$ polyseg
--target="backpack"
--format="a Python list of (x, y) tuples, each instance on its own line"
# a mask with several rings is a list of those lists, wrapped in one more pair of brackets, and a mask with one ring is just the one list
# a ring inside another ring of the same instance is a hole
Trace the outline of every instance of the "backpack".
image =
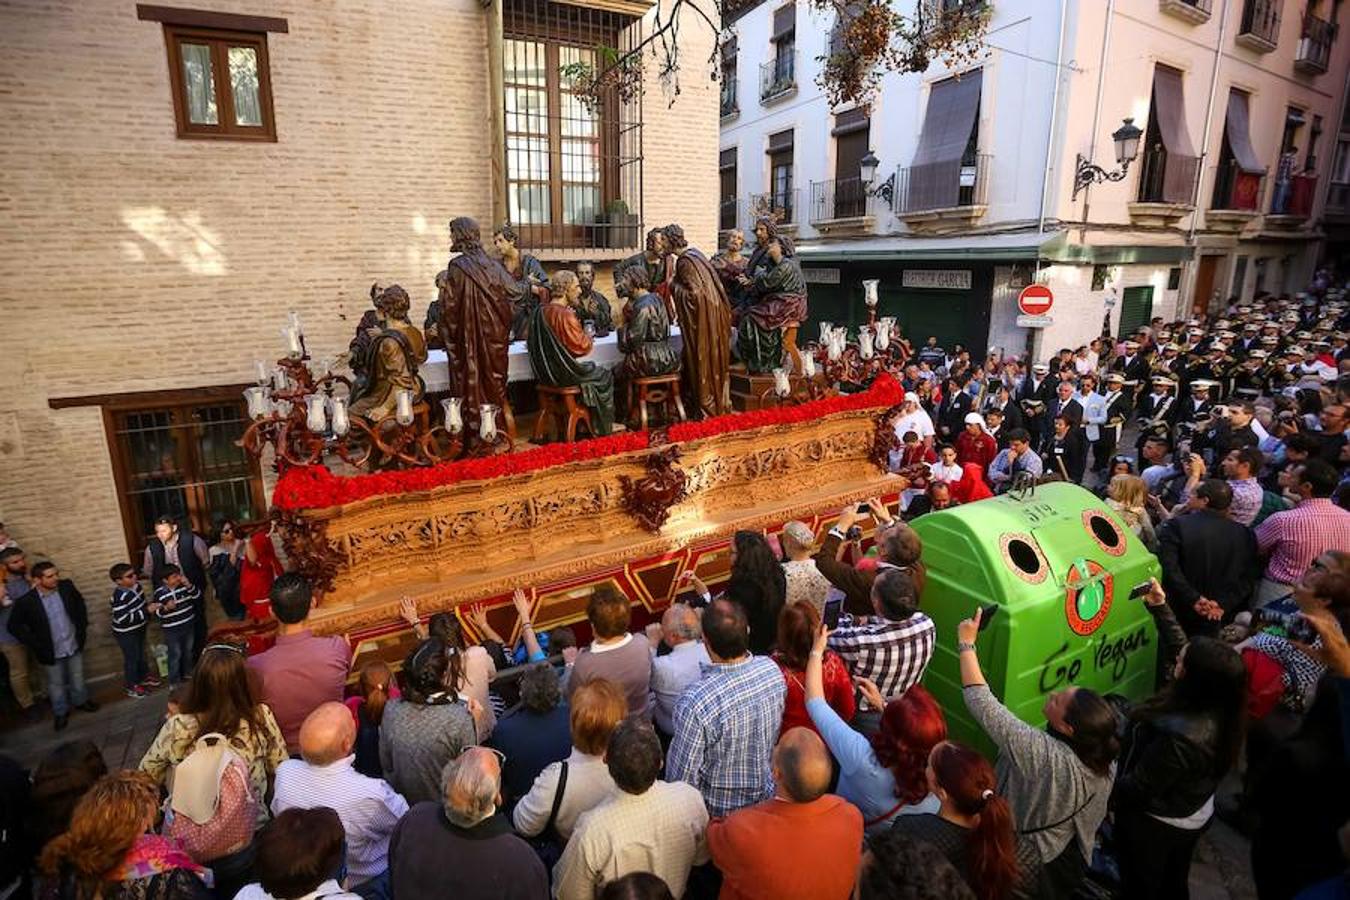
[(166, 812), (165, 834), (180, 841), (188, 853), (199, 863), (206, 863), (242, 849), (251, 842), (258, 813), (258, 801), (250, 790), (247, 766), (242, 757), (232, 749), (225, 735), (214, 732), (198, 737), (190, 753), (174, 770)]

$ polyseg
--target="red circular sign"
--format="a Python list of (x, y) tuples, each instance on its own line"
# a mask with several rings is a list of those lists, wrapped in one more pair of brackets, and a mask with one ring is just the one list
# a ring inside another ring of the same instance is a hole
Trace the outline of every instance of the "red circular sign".
[(1098, 562), (1084, 559), (1076, 562), (1070, 568), (1065, 579), (1066, 592), (1065, 611), (1070, 628), (1077, 634), (1088, 637), (1104, 623), (1112, 605), (1114, 589), (1113, 578)]
[(1049, 312), (1053, 304), (1053, 293), (1048, 286), (1041, 284), (1030, 284), (1022, 289), (1018, 297), (1018, 306), (1022, 314), (1033, 316), (1043, 315)]

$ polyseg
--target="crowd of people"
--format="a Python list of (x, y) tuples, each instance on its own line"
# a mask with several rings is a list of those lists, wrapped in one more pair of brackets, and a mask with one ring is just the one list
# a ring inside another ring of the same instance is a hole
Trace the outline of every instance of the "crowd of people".
[[(1217, 815), (1246, 830), (1260, 897), (1343, 896), (1350, 765), (1350, 542), (1344, 420), (1350, 373), (1340, 295), (1322, 288), (1312, 301), (1263, 298), (1215, 323), (1153, 323), (1130, 340), (1062, 351), (1052, 364), (985, 361), (926, 343), (907, 368), (893, 461), (901, 501), (849, 504), (822, 538), (805, 522), (788, 522), (776, 536), (741, 530), (730, 539), (730, 575), (717, 591), (690, 572), (660, 619), (634, 631), (632, 599), (601, 586), (588, 598), (584, 643), (570, 627), (537, 634), (527, 593), (513, 594), (519, 641), (504, 640), (480, 606), (424, 618), (406, 597), (400, 611), (417, 640), (397, 674), (383, 661), (353, 671), (349, 643), (311, 631), (312, 586), (277, 560), (264, 531), (245, 543), (231, 522), (213, 546), (173, 520), (161, 522), (141, 567), (113, 565), (109, 604), (129, 697), (159, 686), (145, 655), (148, 621), (158, 620), (172, 697), (161, 729), (135, 771), (109, 771), (96, 746), (72, 741), (28, 773), (0, 756), (0, 897), (292, 900), (439, 896), (517, 898), (1069, 898), (1086, 892), (1184, 898), (1196, 844)], [(1155, 695), (1136, 703), (1071, 685), (1044, 696), (1044, 729), (1025, 723), (988, 688), (981, 668), (979, 611), (945, 634), (923, 610), (924, 543), (906, 520), (1050, 479), (1083, 483), (1089, 470), (1108, 503), (1162, 562), (1144, 600), (1157, 625), (1160, 662)], [(33, 563), (5, 538), (6, 603), (0, 637), (16, 702), (32, 709), (30, 656), (41, 668), (58, 731), (74, 709), (94, 711), (81, 670), (89, 619), (84, 599), (49, 561)], [(208, 585), (229, 615), (276, 619), (276, 644), (261, 654), (205, 633)], [(922, 682), (939, 644), (959, 658), (964, 709), (943, 709)], [(948, 718), (957, 714), (978, 726), (997, 758), (950, 738)], [(1118, 451), (1130, 421), (1140, 424), (1135, 458)], [(1237, 773), (1242, 790), (1230, 798), (1220, 786)], [(869, 552), (859, 538), (865, 519), (875, 527)]]

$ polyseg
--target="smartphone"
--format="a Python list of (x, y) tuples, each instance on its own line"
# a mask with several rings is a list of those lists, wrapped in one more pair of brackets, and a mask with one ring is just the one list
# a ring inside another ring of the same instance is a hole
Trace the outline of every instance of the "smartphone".
[(1127, 597), (1132, 600), (1139, 600), (1148, 595), (1151, 589), (1151, 581), (1145, 581), (1133, 587)]
[(856, 510), (857, 513), (863, 515), (869, 515), (871, 512), (871, 508), (866, 502), (859, 504)]
[(999, 604), (988, 604), (980, 606), (980, 616), (979, 631), (983, 632), (1001, 608)]
[(831, 630), (838, 628), (843, 607), (843, 599), (832, 601), (827, 601), (825, 605), (823, 619), (825, 626)]

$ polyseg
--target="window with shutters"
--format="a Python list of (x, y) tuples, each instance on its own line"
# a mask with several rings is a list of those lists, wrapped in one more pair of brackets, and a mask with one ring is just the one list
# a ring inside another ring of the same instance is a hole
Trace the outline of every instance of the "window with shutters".
[(1185, 96), (1183, 90), (1183, 72), (1158, 64), (1154, 71), (1151, 100), (1140, 169), (1138, 200), (1144, 202), (1160, 202), (1191, 205), (1200, 159), (1195, 151), (1187, 128)]
[(767, 193), (752, 197), (753, 216), (770, 215), (783, 224), (794, 224), (797, 204), (794, 182), (794, 132), (789, 130), (770, 135), (767, 149), (769, 180)]
[(870, 140), (870, 120), (866, 108), (857, 108), (836, 114), (831, 134), (835, 144), (835, 179), (811, 184), (811, 219), (813, 223), (862, 217), (868, 213), (869, 196), (860, 176), (861, 160), (868, 153)]
[(788, 4), (775, 10), (773, 17), (772, 48), (772, 58), (761, 66), (760, 97), (763, 103), (788, 95), (795, 89), (795, 35), (796, 13), (795, 4)]
[(738, 222), (738, 202), (737, 198), (738, 188), (737, 153), (736, 147), (721, 151), (719, 158), (720, 201), (719, 206), (719, 228), (723, 230), (736, 229)]
[(1152, 315), (1153, 297), (1153, 286), (1127, 287), (1123, 292), (1121, 310), (1117, 333), (1119, 338), (1123, 339), (1136, 333), (1139, 327), (1148, 325)]
[(739, 111), (738, 98), (738, 81), (737, 77), (738, 63), (738, 42), (734, 36), (723, 43), (721, 50), (720, 81), (720, 99), (719, 108), (721, 117), (733, 116)]

